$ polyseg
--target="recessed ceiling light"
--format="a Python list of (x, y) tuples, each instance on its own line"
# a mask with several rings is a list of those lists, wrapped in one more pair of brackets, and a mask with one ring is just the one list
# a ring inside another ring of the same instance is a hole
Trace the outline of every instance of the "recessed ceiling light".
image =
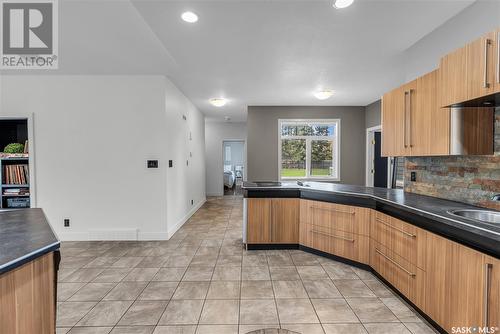
[(317, 99), (321, 100), (325, 100), (329, 98), (333, 95), (333, 91), (329, 90), (323, 90), (315, 92), (314, 91), (314, 95)]
[(188, 11), (183, 13), (182, 12), (181, 18), (186, 22), (190, 23), (194, 23), (198, 21), (198, 17), (195, 13)]
[(228, 100), (224, 98), (213, 98), (208, 101), (214, 106), (217, 107), (222, 107), (227, 104)]
[(334, 0), (333, 7), (338, 8), (336, 9), (341, 9), (346, 8), (353, 4), (354, 0)]

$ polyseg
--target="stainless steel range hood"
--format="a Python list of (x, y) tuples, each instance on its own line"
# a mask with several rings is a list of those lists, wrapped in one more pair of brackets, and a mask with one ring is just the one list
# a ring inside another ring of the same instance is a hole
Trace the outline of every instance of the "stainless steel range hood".
[(495, 109), (490, 107), (468, 107), (464, 108), (458, 107), (452, 107), (450, 110), (450, 155), (492, 155), (494, 152), (494, 137)]

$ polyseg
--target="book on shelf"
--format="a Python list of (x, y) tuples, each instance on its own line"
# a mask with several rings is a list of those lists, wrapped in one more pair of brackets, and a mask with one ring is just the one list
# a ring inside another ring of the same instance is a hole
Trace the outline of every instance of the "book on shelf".
[(29, 183), (29, 168), (27, 164), (17, 164), (15, 165), (4, 165), (2, 172), (2, 183), (10, 185), (24, 185)]
[(0, 152), (0, 159), (11, 159), (28, 158), (29, 156), (29, 154), (27, 152), (23, 153), (8, 153)]
[(29, 189), (27, 188), (7, 188), (3, 190), (3, 195), (6, 196), (26, 196), (30, 195)]

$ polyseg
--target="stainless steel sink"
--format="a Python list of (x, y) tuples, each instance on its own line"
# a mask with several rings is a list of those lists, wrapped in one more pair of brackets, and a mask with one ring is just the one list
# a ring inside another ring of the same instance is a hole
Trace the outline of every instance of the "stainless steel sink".
[(461, 210), (455, 210), (447, 211), (451, 214), (460, 217), (484, 223), (493, 224), (500, 224), (500, 212), (485, 210), (481, 210), (463, 209)]

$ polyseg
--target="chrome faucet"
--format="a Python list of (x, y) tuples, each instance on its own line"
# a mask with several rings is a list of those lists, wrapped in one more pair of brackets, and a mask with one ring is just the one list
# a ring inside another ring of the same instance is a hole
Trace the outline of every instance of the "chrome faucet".
[(500, 194), (496, 194), (492, 196), (491, 199), (493, 201), (500, 201)]

